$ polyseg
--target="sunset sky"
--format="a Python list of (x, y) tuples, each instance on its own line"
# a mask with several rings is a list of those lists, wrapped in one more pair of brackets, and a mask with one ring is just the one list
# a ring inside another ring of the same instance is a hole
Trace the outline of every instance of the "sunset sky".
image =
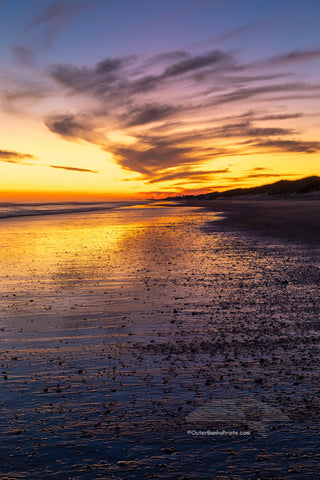
[(194, 193), (258, 185), (320, 173), (320, 37), (319, 32), (320, 2), (316, 0), (267, 0), (90, 0), (0, 0), (0, 128), (0, 200), (112, 200)]

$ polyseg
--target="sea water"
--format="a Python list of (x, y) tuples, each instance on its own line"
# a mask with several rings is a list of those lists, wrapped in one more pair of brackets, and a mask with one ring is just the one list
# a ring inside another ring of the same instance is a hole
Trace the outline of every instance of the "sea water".
[[(65, 213), (87, 212), (112, 209), (130, 205), (134, 205), (138, 202), (127, 202), (124, 201), (120, 202), (74, 202), (42, 203), (36, 202), (32, 203), (6, 202), (0, 202), (0, 218), (5, 218), (26, 216), (30, 216)], [(143, 201), (138, 203), (144, 203)]]

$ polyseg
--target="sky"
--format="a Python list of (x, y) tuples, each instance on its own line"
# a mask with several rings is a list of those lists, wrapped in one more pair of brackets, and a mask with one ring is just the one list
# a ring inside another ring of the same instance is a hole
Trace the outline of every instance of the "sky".
[(319, 154), (320, 150), (320, 39), (319, 32), (320, 2), (316, 0), (240, 0), (25, 0), (0, 0), (0, 201), (86, 201), (155, 198), (255, 186), (280, 180), (320, 174)]

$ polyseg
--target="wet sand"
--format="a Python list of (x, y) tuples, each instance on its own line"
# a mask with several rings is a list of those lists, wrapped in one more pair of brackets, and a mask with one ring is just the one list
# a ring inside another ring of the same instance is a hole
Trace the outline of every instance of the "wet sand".
[(0, 478), (21, 479), (222, 479), (313, 479), (319, 477), (319, 412), (319, 294), (320, 260), (318, 243), (295, 236), (278, 235), (249, 227), (255, 216), (252, 205), (252, 217), (245, 226), (240, 220), (242, 206), (232, 207), (230, 216), (222, 204), (213, 208), (226, 214), (226, 220), (218, 220), (214, 212), (193, 207), (126, 209), (102, 213), (59, 215), (46, 218), (3, 220), (0, 225), (1, 318), (0, 323), (1, 386), (0, 395), (1, 413)]
[[(311, 196), (303, 199), (299, 198), (278, 198), (280, 197), (266, 199), (260, 198), (243, 198), (206, 201), (189, 201), (185, 203), (191, 206), (200, 206), (213, 211), (222, 211), (225, 215), (225, 220), (219, 224), (225, 230), (230, 230), (244, 233), (249, 232), (264, 237), (272, 237), (282, 239), (292, 243), (303, 244), (319, 245), (320, 241), (320, 200), (319, 196), (314, 198)], [(212, 225), (214, 229), (216, 225)]]

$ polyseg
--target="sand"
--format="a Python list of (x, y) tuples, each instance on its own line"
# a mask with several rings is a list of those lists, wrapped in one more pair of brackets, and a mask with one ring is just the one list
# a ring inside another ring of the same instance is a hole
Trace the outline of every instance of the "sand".
[(249, 232), (264, 237), (272, 237), (281, 239), (291, 243), (315, 245), (319, 245), (320, 239), (320, 199), (310, 196), (303, 199), (298, 197), (288, 198), (271, 197), (267, 199), (252, 197), (222, 200), (202, 201), (191, 201), (185, 202), (191, 206), (199, 206), (207, 208), (214, 211), (222, 211), (225, 216), (225, 221), (220, 223), (224, 231), (227, 230), (241, 232), (245, 234)]
[[(295, 220), (294, 237), (262, 231), (255, 207), (232, 206), (233, 215), (228, 216), (228, 207), (221, 204), (213, 208), (228, 219), (222, 220), (212, 211), (192, 207), (128, 209), (102, 213), (73, 214), (29, 219), (3, 220), (0, 225), (1, 332), (1, 411), (0, 478), (21, 479), (207, 479), (315, 479), (319, 474), (319, 292), (320, 260), (318, 242), (300, 238), (297, 232), (306, 230)], [(272, 227), (281, 232), (279, 210), (274, 209)], [(307, 208), (311, 215), (299, 214), (303, 222), (316, 220)]]

